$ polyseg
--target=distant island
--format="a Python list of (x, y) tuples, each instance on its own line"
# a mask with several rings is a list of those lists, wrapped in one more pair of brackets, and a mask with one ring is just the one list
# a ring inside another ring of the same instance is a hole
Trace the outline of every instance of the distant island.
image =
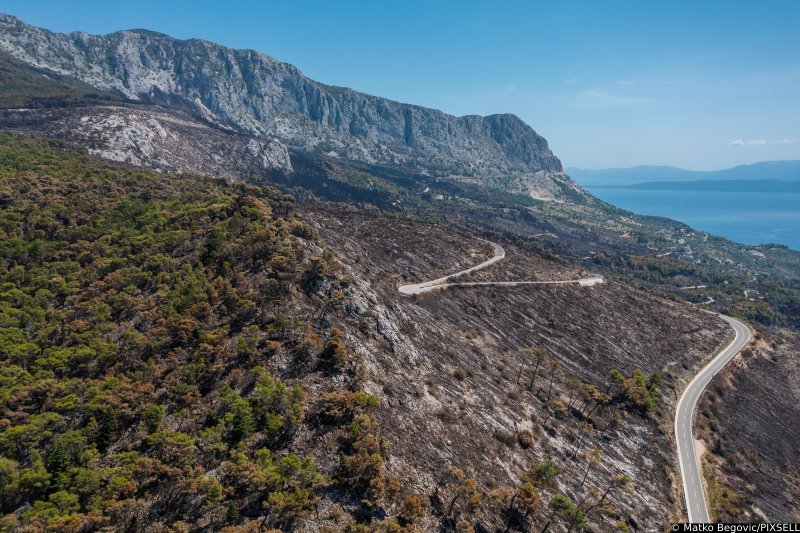
[(743, 180), (706, 180), (684, 181), (652, 181), (630, 184), (594, 185), (594, 188), (607, 189), (629, 189), (652, 190), (727, 192), (750, 192), (773, 193), (800, 193), (800, 180), (781, 180), (777, 179)]
[(712, 171), (698, 171), (669, 166), (639, 166), (627, 168), (595, 169), (585, 169), (570, 167), (565, 169), (566, 173), (583, 186), (615, 185), (632, 184), (637, 185), (644, 182), (703, 181), (764, 181), (768, 180), (791, 181), (800, 181), (800, 160), (788, 160), (786, 161), (767, 161), (725, 169)]
[(637, 213), (673, 218), (700, 230), (724, 236), (735, 241), (752, 244), (779, 243), (800, 251), (800, 201), (800, 161), (773, 161), (710, 172), (691, 171), (672, 167), (645, 167), (584, 171), (566, 170), (582, 187), (609, 204)]

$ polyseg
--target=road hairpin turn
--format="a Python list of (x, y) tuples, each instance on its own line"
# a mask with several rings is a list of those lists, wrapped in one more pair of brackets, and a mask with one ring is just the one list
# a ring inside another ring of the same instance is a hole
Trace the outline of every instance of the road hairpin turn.
[[(688, 521), (692, 523), (709, 522), (710, 518), (704, 490), (701, 463), (696, 454), (692, 429), (694, 413), (701, 394), (712, 378), (748, 344), (752, 337), (747, 325), (736, 319), (723, 315), (718, 315), (733, 328), (735, 335), (733, 341), (697, 374), (682, 394), (677, 406), (675, 418), (675, 433)], [(500, 245), (490, 241), (485, 241), (493, 247), (494, 251), (493, 257), (479, 264), (461, 271), (422, 283), (401, 285), (397, 290), (403, 295), (415, 295), (451, 287), (543, 285), (574, 284), (581, 286), (590, 286), (605, 282), (603, 277), (598, 275), (584, 278), (566, 280), (536, 281), (498, 281), (464, 282), (452, 281), (462, 276), (485, 268), (505, 258), (505, 251)]]
[(494, 251), (493, 257), (479, 264), (464, 270), (429, 281), (415, 284), (408, 284), (398, 287), (398, 291), (402, 294), (409, 295), (419, 294), (439, 289), (452, 287), (487, 286), (506, 286), (574, 284), (582, 286), (591, 286), (604, 282), (603, 278), (597, 275), (586, 278), (564, 280), (538, 281), (494, 281), (472, 282), (459, 282), (451, 280), (485, 268), (505, 258), (505, 250), (499, 244), (489, 241), (485, 241), (493, 247)]

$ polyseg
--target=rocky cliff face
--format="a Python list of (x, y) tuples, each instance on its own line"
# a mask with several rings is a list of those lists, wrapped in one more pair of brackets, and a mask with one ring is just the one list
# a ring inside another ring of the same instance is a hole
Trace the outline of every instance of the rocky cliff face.
[(372, 164), (387, 165), (422, 174), (486, 180), (490, 186), (502, 186), (506, 179), (521, 180), (537, 175), (564, 177), (561, 164), (548, 147), (547, 141), (517, 117), (509, 114), (455, 117), (436, 110), (396, 102), (344, 88), (327, 86), (307, 78), (295, 67), (251, 50), (235, 50), (202, 40), (177, 40), (162, 34), (142, 30), (124, 31), (100, 37), (81, 32), (62, 35), (28, 25), (13, 17), (0, 14), (0, 50), (31, 65), (75, 78), (99, 89), (114, 91), (129, 99), (157, 103), (192, 111), (213, 123), (246, 135), (274, 137), (293, 149)]

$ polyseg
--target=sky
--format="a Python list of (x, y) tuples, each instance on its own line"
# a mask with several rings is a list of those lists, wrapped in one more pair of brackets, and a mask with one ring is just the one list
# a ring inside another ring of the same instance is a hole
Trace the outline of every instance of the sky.
[(456, 115), (514, 112), (545, 137), (566, 167), (603, 168), (654, 164), (708, 170), (767, 160), (800, 159), (800, 1), (583, 1), (374, 1), (303, 1), (281, 2), (264, 0), (188, 1), (0, 0), (0, 10), (32, 24), (61, 32), (80, 30), (102, 34), (124, 29), (145, 28), (181, 38), (201, 37), (230, 47), (255, 49), (295, 65), (315, 80), (406, 102), (437, 108)]

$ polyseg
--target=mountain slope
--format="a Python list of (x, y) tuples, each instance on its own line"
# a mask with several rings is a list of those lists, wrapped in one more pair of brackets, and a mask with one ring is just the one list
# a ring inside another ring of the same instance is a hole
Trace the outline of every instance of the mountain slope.
[(5, 108), (24, 105), (39, 107), (47, 104), (55, 98), (60, 101), (102, 97), (113, 98), (111, 94), (103, 94), (92, 86), (68, 77), (62, 76), (34, 67), (7, 54), (0, 52), (0, 108)]
[(200, 39), (178, 40), (149, 31), (124, 31), (100, 37), (80, 32), (64, 35), (33, 27), (11, 16), (0, 15), (0, 49), (29, 64), (75, 78), (94, 87), (115, 92), (131, 100), (157, 102), (194, 111), (211, 122), (253, 135), (271, 134), (287, 144), (290, 148), (368, 163), (396, 165), (413, 172), (443, 176), (469, 176), (487, 180), (547, 173), (560, 174), (563, 169), (543, 138), (513, 114), (454, 117), (440, 111), (400, 103), (344, 88), (326, 86), (305, 77), (297, 68), (251, 50), (233, 50)]
[[(676, 393), (692, 366), (720, 345), (726, 330), (713, 316), (687, 304), (616, 281), (583, 291), (567, 287), (459, 290), (413, 299), (401, 297), (395, 287), (486, 259), (475, 233), (500, 230), (511, 260), (495, 267), (508, 279), (575, 277), (600, 267), (671, 287), (705, 283), (737, 295), (753, 264), (762, 272), (797, 269), (786, 251), (717, 243), (678, 224), (639, 218), (588, 198), (564, 205), (473, 189), (484, 184), (536, 195), (552, 186), (579, 193), (569, 178), (536, 162), (550, 159), (533, 132), (513, 117), (454, 117), (311, 82), (292, 67), (259, 55), (137, 30), (104, 37), (52, 34), (4, 17), (0, 48), (26, 60), (26, 75), (55, 79), (52, 73), (117, 94), (122, 102), (75, 101), (58, 108), (3, 111), (0, 126), (29, 134), (59, 136), (106, 158), (167, 171), (196, 171), (247, 179), (286, 172), (285, 181), (352, 203), (337, 211), (310, 202), (289, 217), (290, 203), (274, 191), (190, 175), (162, 174), (91, 160), (54, 145), (2, 136), (0, 241), (4, 320), (0, 401), (0, 469), (3, 527), (117, 527), (121, 529), (318, 528), (369, 527), (377, 532), (417, 524), (422, 530), (541, 529), (553, 518), (552, 532), (569, 529), (552, 508), (565, 497), (573, 513), (598, 531), (622, 528), (655, 530), (681, 513), (674, 493), (670, 431), (663, 429)], [(743, 269), (736, 280), (703, 269), (713, 261)], [(555, 480), (535, 477), (549, 457), (561, 471)], [(547, 372), (533, 370), (533, 348), (544, 349)], [(424, 174), (450, 176), (465, 164), (474, 175), (443, 181)], [(375, 215), (377, 207), (412, 217), (412, 221)], [(620, 369), (627, 380), (608, 383), (611, 369)], [(793, 293), (778, 285), (790, 315)], [(415, 222), (420, 216), (447, 222), (439, 227)], [(622, 491), (627, 473), (635, 491)]]
[(797, 522), (800, 518), (800, 446), (800, 383), (797, 378), (800, 374), (800, 339), (796, 329), (778, 329), (771, 331), (759, 330), (754, 345), (744, 351), (741, 358), (721, 371), (716, 381), (702, 399), (696, 426), (705, 446), (706, 479), (710, 482), (711, 503), (717, 520), (727, 522), (750, 522), (756, 517), (768, 517), (770, 522)]
[[(50, 101), (46, 107), (24, 104), (25, 109), (0, 109), (0, 129), (28, 135), (63, 138), (96, 154), (122, 162), (173, 172), (195, 172), (277, 184), (308, 201), (321, 199), (381, 209), (410, 216), (497, 229), (544, 243), (558, 254), (580, 260), (594, 259), (595, 267), (615, 264), (614, 272), (653, 282), (653, 271), (613, 259), (619, 253), (636, 256), (635, 265), (664, 261), (664, 255), (703, 267), (705, 279), (684, 280), (658, 279), (669, 283), (658, 288), (671, 291), (686, 285), (712, 283), (722, 292), (713, 295), (727, 313), (745, 312), (739, 317), (769, 323), (794, 323), (797, 319), (792, 313), (800, 255), (775, 247), (748, 247), (706, 236), (680, 224), (623, 212), (593, 198), (564, 174), (546, 170), (514, 176), (439, 176), (430, 174), (438, 162), (453, 160), (450, 153), (418, 149), (409, 157), (394, 157), (387, 144), (380, 144), (376, 151), (362, 151), (358, 162), (327, 150), (321, 130), (328, 123), (270, 108), (276, 120), (294, 121), (316, 147), (310, 151), (288, 145), (292, 132), (280, 130), (257, 136), (224, 123), (222, 115), (200, 115), (203, 109), (180, 95), (177, 87), (170, 95), (160, 90), (141, 95), (139, 100), (109, 101), (63, 99)], [(82, 34), (60, 35), (28, 26), (12, 17), (0, 16), (0, 49), (10, 49), (34, 62), (33, 56), (47, 58), (53, 66), (65, 60), (73, 73), (80, 72), (98, 84), (104, 79), (123, 88), (143, 83), (153, 88), (170, 85), (163, 80), (186, 78), (189, 87), (209, 86), (209, 94), (217, 94), (241, 78), (211, 71), (210, 67), (243, 55), (301, 76), (296, 69), (254, 52), (238, 52), (200, 41), (176, 41), (157, 33), (138, 31), (99, 37)], [(476, 137), (458, 138), (472, 148), (467, 155), (482, 164), (509, 166), (505, 157), (484, 160), (481, 149), (500, 146), (493, 139), (487, 143)], [(335, 89), (306, 81), (337, 98), (364, 97), (382, 105), (405, 106), (344, 89)], [(763, 293), (765, 300), (757, 305), (735, 301), (742, 282)], [(27, 64), (18, 76), (29, 79), (34, 73), (50, 88), (55, 77), (52, 71)], [(260, 105), (278, 102), (288, 93), (280, 88), (260, 99), (244, 90), (244, 94)], [(519, 145), (519, 152), (524, 154), (526, 125), (519, 139), (509, 133), (504, 146)], [(109, 46), (94, 68), (85, 55), (90, 51), (98, 55), (97, 42)], [(440, 117), (446, 122), (472, 119), (491, 123), (493, 118), (466, 117), (458, 119), (433, 111), (416, 108)], [(659, 272), (697, 271), (696, 266), (658, 268)], [(341, 137), (350, 147), (366, 141), (346, 133)], [(118, 79), (107, 72), (112, 63), (127, 73)], [(141, 55), (125, 60), (123, 52), (136, 45)], [(263, 75), (253, 87), (272, 84), (278, 79)], [(394, 121), (390, 114), (374, 126), (385, 129)], [(173, 61), (177, 49), (187, 56), (179, 64)], [(186, 73), (198, 69), (205, 74), (197, 78)], [(207, 57), (209, 49), (217, 52), (217, 59)], [(0, 92), (14, 86), (0, 84)], [(18, 102), (19, 93), (7, 95)], [(145, 61), (150, 67), (133, 67)], [(378, 158), (378, 163), (361, 162)]]
[(47, 105), (36, 108), (0, 109), (0, 129), (13, 133), (64, 139), (74, 145), (86, 148), (89, 153), (114, 161), (171, 172), (196, 173), (262, 182), (267, 177), (292, 173), (291, 157), (285, 145), (273, 137), (264, 136), (252, 137), (216, 127), (187, 112), (154, 105), (138, 105), (122, 102), (95, 102), (75, 101), (65, 105), (63, 101), (48, 100)]
[[(157, 530), (234, 529), (401, 531), (398, 525), (424, 530), (540, 530), (552, 519), (551, 531), (566, 531), (570, 519), (551, 511), (552, 504), (566, 499), (594, 530), (607, 531), (620, 522), (650, 532), (677, 516), (668, 430), (660, 425), (692, 363), (712, 352), (724, 336), (724, 325), (707, 313), (617, 282), (589, 288), (561, 287), (455, 290), (412, 298), (399, 295), (397, 285), (479, 262), (491, 252), (484, 242), (446, 227), (315, 207), (297, 208), (272, 189), (192, 175), (168, 175), (93, 159), (55, 143), (0, 134), (0, 466), (0, 528)], [(581, 271), (529, 244), (502, 240), (510, 256), (485, 275), (574, 277)], [(613, 367), (632, 377), (614, 387), (607, 377)], [(549, 461), (561, 472), (541, 478), (538, 469)], [(637, 370), (652, 376), (646, 388), (635, 378)], [(546, 353), (537, 375), (532, 355)]]

